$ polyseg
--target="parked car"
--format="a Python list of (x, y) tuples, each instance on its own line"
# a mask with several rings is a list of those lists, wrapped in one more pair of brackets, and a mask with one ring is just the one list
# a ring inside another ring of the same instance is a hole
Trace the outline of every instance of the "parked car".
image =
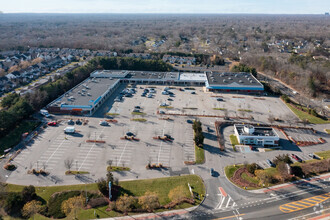
[(188, 119), (187, 122), (187, 123), (192, 124), (193, 124), (193, 121)]
[(310, 155), (308, 156), (314, 159), (319, 159), (318, 156), (314, 155), (316, 154), (311, 153), (307, 155)]
[(57, 122), (53, 121), (52, 122), (48, 122), (47, 125), (52, 126), (56, 126), (57, 124)]
[(291, 153), (291, 157), (298, 162), (302, 162), (302, 159), (297, 156), (298, 155), (292, 154)]
[(154, 95), (150, 94), (146, 97), (148, 98), (152, 98), (153, 96)]
[(140, 106), (136, 106), (133, 108), (137, 109), (141, 109), (141, 107)]
[(166, 103), (161, 103), (160, 106), (163, 107), (168, 106), (168, 104)]
[(74, 125), (74, 121), (70, 119), (70, 120), (67, 121), (68, 125)]
[(102, 126), (108, 126), (110, 124), (106, 121), (100, 121), (99, 125), (100, 124)]
[(82, 120), (81, 122), (78, 118), (78, 121), (77, 119), (75, 123), (78, 125), (81, 125), (82, 124)]
[(166, 99), (169, 101), (173, 101), (173, 99), (171, 98)]
[(184, 91), (184, 89), (180, 88), (179, 87), (179, 91)]
[(141, 97), (145, 97), (146, 95), (146, 93), (142, 93), (141, 96)]
[(141, 111), (138, 109), (134, 109), (133, 112), (138, 113)]
[(213, 177), (215, 174), (214, 169), (212, 167), (210, 170), (210, 175)]
[(267, 158), (266, 163), (271, 167), (275, 167), (275, 164), (273, 162), (268, 159)]
[(192, 93), (191, 91), (191, 94), (195, 94), (197, 93), (193, 91)]
[(222, 98), (218, 98), (215, 100), (219, 101), (223, 101), (223, 99)]
[(163, 91), (162, 94), (163, 95), (167, 95), (170, 94), (166, 91)]
[(159, 111), (160, 114), (165, 114), (165, 112), (163, 111)]

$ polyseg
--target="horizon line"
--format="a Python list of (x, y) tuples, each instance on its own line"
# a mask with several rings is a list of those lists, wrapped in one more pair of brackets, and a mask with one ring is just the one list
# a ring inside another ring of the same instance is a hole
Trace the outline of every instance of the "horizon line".
[(146, 14), (159, 15), (323, 15), (326, 13), (330, 13), (326, 11), (322, 13), (247, 13), (249, 12), (245, 13), (239, 12), (241, 13), (234, 12), (224, 13), (226, 12), (216, 13), (204, 13), (184, 12), (177, 13), (165, 12), (6, 12), (0, 11), (0, 15), (11, 14), (121, 14), (130, 15), (128, 14), (135, 15), (142, 15)]

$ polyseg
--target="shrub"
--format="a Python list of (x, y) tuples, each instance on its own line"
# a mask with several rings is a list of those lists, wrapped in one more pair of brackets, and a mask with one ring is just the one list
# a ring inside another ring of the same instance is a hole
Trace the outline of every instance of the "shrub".
[(280, 162), (285, 162), (283, 163), (291, 164), (292, 162), (288, 154), (282, 154), (284, 155), (279, 155), (274, 158), (272, 162), (277, 166)]
[(43, 212), (41, 211), (46, 207), (43, 207), (40, 201), (33, 200), (31, 201), (26, 203), (23, 208), (22, 211), (23, 216), (26, 217), (30, 217), (36, 214), (37, 213)]
[(108, 185), (107, 181), (103, 178), (100, 178), (97, 183), (98, 188), (101, 193), (105, 196), (107, 196), (109, 193), (108, 189)]
[(21, 194), (22, 194), (22, 198), (24, 203), (29, 202), (37, 198), (37, 196), (35, 192), (35, 187), (32, 185), (28, 186), (25, 186), (22, 191)]
[(138, 202), (141, 205), (142, 209), (149, 211), (147, 212), (152, 212), (152, 211), (160, 206), (159, 199), (156, 193), (150, 192), (146, 192), (144, 196), (139, 197)]
[(75, 210), (83, 207), (85, 203), (85, 198), (81, 195), (79, 196), (73, 197), (68, 199), (68, 200), (63, 201), (61, 207), (62, 212), (67, 216), (73, 211)]
[(108, 200), (104, 197), (100, 197), (98, 198), (94, 198), (89, 200), (88, 205), (89, 206), (92, 208), (93, 208), (106, 205), (108, 204)]
[(21, 214), (20, 211), (22, 208), (24, 204), (22, 197), (20, 193), (9, 193), (5, 201), (4, 208), (5, 211), (10, 215), (14, 214), (19, 215)]
[(65, 213), (62, 212), (61, 207), (63, 201), (67, 200), (70, 198), (77, 196), (78, 196), (82, 193), (79, 191), (68, 191), (66, 192), (62, 192), (53, 194), (51, 198), (49, 199), (48, 204), (48, 216), (50, 216), (54, 218), (63, 218), (65, 217)]
[(290, 98), (286, 95), (282, 95), (281, 97), (284, 102), (289, 103), (291, 102)]
[(135, 207), (135, 205), (137, 201), (137, 199), (132, 196), (127, 196), (129, 195), (125, 194), (119, 198), (116, 202), (116, 209), (126, 214), (128, 213), (126, 212), (132, 211)]
[(252, 174), (254, 174), (255, 170), (256, 170), (260, 167), (255, 163), (251, 163), (253, 164), (247, 164), (246, 167), (248, 172)]

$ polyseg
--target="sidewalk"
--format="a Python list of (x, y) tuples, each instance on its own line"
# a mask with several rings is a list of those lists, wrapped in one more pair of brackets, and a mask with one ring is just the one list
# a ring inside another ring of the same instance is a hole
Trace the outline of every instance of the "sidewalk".
[(291, 182), (278, 185), (270, 187), (260, 189), (256, 190), (250, 190), (247, 192), (256, 193), (265, 193), (278, 190), (281, 189), (289, 187), (303, 183), (314, 182), (312, 181), (323, 180), (329, 178), (330, 178), (330, 173), (327, 173), (322, 175), (309, 178), (304, 179)]
[(154, 219), (161, 219), (165, 217), (168, 217), (178, 215), (182, 215), (187, 214), (187, 213), (192, 211), (198, 207), (199, 206), (196, 206), (185, 209), (182, 209), (170, 211), (161, 212), (157, 213), (151, 213), (139, 214), (131, 216), (118, 217), (110, 218), (102, 218), (105, 220), (130, 220), (134, 219), (135, 220)]

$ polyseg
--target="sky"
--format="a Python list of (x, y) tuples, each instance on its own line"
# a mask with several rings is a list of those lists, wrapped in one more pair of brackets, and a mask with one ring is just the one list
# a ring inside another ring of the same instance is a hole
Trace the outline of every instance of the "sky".
[(224, 13), (279, 14), (321, 14), (330, 11), (330, 0), (1, 0), (0, 11), (7, 13)]

